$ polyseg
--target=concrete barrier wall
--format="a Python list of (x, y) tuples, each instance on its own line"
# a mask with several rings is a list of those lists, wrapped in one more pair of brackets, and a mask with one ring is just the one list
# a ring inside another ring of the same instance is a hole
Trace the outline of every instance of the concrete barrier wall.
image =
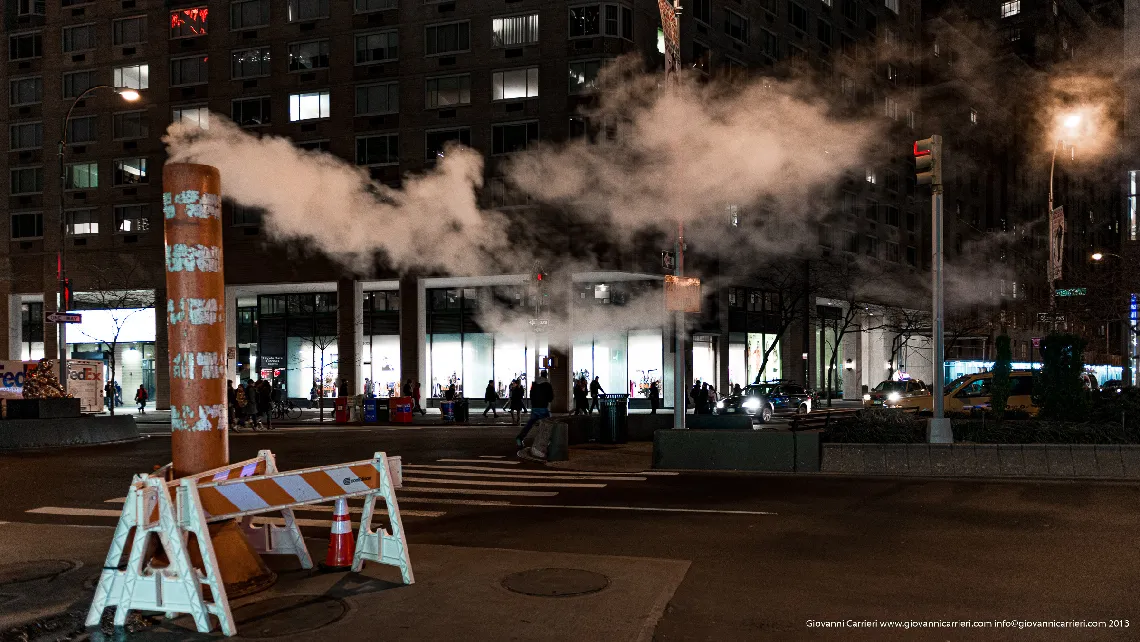
[(1031, 444), (836, 444), (824, 443), (820, 471), (864, 475), (983, 477), (1072, 478), (1140, 479), (1140, 445)]
[(766, 471), (773, 472), (819, 472), (819, 433), (814, 431), (793, 432), (785, 431), (716, 429), (710, 430), (689, 429), (685, 430), (659, 430), (654, 433), (653, 467), (663, 469)]
[(139, 438), (139, 433), (133, 415), (120, 415), (115, 417), (87, 416), (76, 418), (44, 419), (15, 419), (0, 421), (0, 450), (9, 450), (65, 446), (87, 445), (128, 440)]

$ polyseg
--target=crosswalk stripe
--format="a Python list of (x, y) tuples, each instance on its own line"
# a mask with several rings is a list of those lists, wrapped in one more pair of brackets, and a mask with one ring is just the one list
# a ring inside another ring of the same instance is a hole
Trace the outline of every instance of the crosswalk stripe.
[(710, 509), (700, 509), (657, 507), (618, 506), (594, 505), (570, 505), (548, 504), (512, 504), (511, 507), (543, 508), (560, 509), (575, 509), (625, 511), (685, 513), (772, 516), (779, 515), (775, 512), (759, 511)]
[(419, 478), (406, 476), (402, 479), (406, 483), (424, 483), (481, 486), (512, 486), (554, 488), (604, 488), (607, 484), (582, 483), (523, 482), (507, 481), (463, 480), (432, 478)]
[(479, 456), (482, 459), (505, 459), (505, 456), (501, 455), (483, 455)]
[(27, 513), (54, 515), (77, 516), (100, 517), (117, 517), (123, 512), (120, 510), (108, 509), (74, 508), (50, 507), (41, 507), (24, 511)]
[(657, 471), (627, 472), (613, 472), (567, 471), (560, 470), (524, 468), (520, 469), (508, 469), (485, 466), (470, 466), (466, 465), (450, 466), (423, 464), (403, 464), (403, 469), (419, 472), (425, 470), (457, 470), (495, 472), (512, 475), (535, 475), (553, 477), (565, 477), (569, 478), (576, 477), (605, 475), (603, 476), (626, 477), (657, 475)]
[(511, 502), (506, 501), (494, 500), (461, 499), (428, 497), (402, 497), (398, 500), (403, 503), (423, 503), (453, 505), (490, 506), (512, 506)]
[[(421, 469), (416, 469), (414, 474), (461, 477), (472, 477), (506, 479), (537, 479), (531, 476), (517, 474), (513, 470), (509, 473), (484, 473), (453, 471)], [(591, 481), (646, 481), (645, 477), (588, 476), (587, 476), (567, 476), (563, 478), (555, 477), (547, 478), (550, 479), (582, 480)]]
[[(447, 513), (443, 511), (432, 511), (410, 510), (400, 509), (401, 516), (432, 517), (440, 517)], [(295, 509), (298, 512), (313, 512), (332, 513), (336, 507), (329, 505), (313, 505)], [(358, 507), (349, 507), (350, 513), (358, 514), (362, 512), (364, 508)]]
[(436, 461), (443, 462), (470, 463), (491, 464), (491, 463), (505, 465), (519, 465), (520, 462), (503, 460), (504, 461), (488, 461), (484, 459), (457, 459), (443, 458)]
[[(405, 501), (403, 493), (424, 493), (447, 494), (472, 495), (517, 496), (534, 497), (552, 497), (559, 494), (553, 491), (498, 490), (494, 489), (447, 488), (424, 486), (405, 486), (400, 491), (397, 501)], [(435, 480), (424, 480), (430, 482)]]

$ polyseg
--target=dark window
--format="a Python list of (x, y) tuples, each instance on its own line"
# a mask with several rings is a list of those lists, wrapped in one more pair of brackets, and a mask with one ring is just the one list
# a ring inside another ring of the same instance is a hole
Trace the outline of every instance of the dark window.
[(464, 128), (455, 129), (428, 131), (425, 136), (426, 142), (425, 159), (429, 162), (433, 162), (443, 157), (447, 143), (452, 142), (456, 142), (466, 146), (470, 146), (470, 128)]
[(36, 76), (10, 80), (10, 106), (37, 104), (42, 101), (43, 85), (41, 76)]
[(694, 18), (707, 24), (711, 24), (710, 15), (710, 0), (694, 0), (692, 4)]
[(10, 169), (10, 193), (13, 195), (38, 193), (42, 192), (43, 182), (43, 171), (42, 167), (24, 167)]
[(134, 111), (130, 112), (117, 113), (113, 115), (113, 135), (115, 139), (131, 139), (146, 138), (149, 134), (148, 118), (145, 111)]
[(507, 154), (526, 150), (528, 146), (538, 140), (538, 124), (535, 120), (531, 122), (497, 125), (492, 126), (492, 154)]
[(467, 21), (447, 24), (427, 26), (425, 30), (425, 49), (427, 55), (435, 55), (468, 51), (470, 47), (469, 32), (470, 25)]
[(394, 60), (398, 59), (398, 31), (392, 30), (382, 32), (362, 34), (355, 36), (355, 64), (368, 64)]
[(271, 104), (270, 97), (261, 97), (257, 98), (249, 98), (237, 99), (232, 102), (232, 120), (242, 126), (264, 125), (271, 123)]
[(117, 46), (134, 45), (146, 42), (147, 26), (146, 15), (114, 20), (112, 24), (113, 30), (113, 44)]
[(171, 71), (170, 86), (187, 86), (208, 83), (208, 75), (207, 56), (195, 56), (171, 60)]
[(394, 113), (399, 112), (399, 87), (397, 82), (390, 82), (378, 84), (356, 86), (356, 115), (372, 115)]
[(710, 48), (700, 42), (694, 41), (692, 47), (692, 61), (693, 67), (705, 73), (709, 73), (710, 65)]
[(600, 5), (588, 5), (590, 6), (575, 7), (569, 8), (569, 29), (568, 33), (571, 38), (576, 37), (595, 36), (601, 33), (600, 22)]
[(731, 37), (741, 42), (748, 43), (748, 36), (749, 26), (747, 18), (730, 10), (725, 10), (725, 18), (724, 31)]
[(289, 71), (306, 71), (306, 70), (329, 68), (329, 40), (316, 40), (305, 42), (289, 44)]
[(63, 84), (64, 98), (76, 98), (88, 89), (96, 84), (95, 79), (95, 75), (93, 71), (88, 70), (66, 73), (63, 76)]
[(789, 21), (792, 26), (806, 33), (808, 25), (808, 16), (805, 8), (793, 2), (788, 2)]
[(245, 29), (269, 25), (270, 11), (270, 0), (235, 0), (231, 3), (230, 10), (231, 23), (229, 27), (233, 30)]
[(399, 142), (398, 133), (357, 137), (356, 142), (356, 164), (372, 166), (377, 165), (395, 165), (399, 163)]
[(907, 260), (907, 264), (913, 267), (918, 267), (918, 258), (917, 249), (913, 247), (907, 247), (906, 254)]
[(39, 238), (43, 236), (43, 218), (42, 213), (37, 212), (35, 213), (13, 213), (11, 219), (11, 239), (15, 240), (33, 238)]
[(64, 27), (62, 34), (62, 49), (63, 53), (75, 53), (90, 50), (96, 48), (95, 27), (94, 23), (85, 25), (80, 25)]
[(68, 120), (68, 128), (67, 139), (69, 144), (87, 143), (94, 142), (97, 138), (97, 116), (90, 116), (78, 117)]
[(32, 32), (13, 35), (10, 36), (10, 60), (17, 60), (38, 57), (42, 55), (42, 40), (40, 32)]
[(817, 36), (820, 42), (829, 46), (832, 44), (832, 29), (831, 24), (822, 20), (817, 20)]

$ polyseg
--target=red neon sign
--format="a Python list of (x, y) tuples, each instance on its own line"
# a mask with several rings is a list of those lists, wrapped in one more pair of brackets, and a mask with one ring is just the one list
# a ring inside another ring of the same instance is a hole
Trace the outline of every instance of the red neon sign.
[(171, 13), (171, 29), (182, 31), (184, 27), (188, 29), (190, 33), (184, 35), (205, 35), (207, 32), (208, 8), (203, 7), (199, 8), (185, 9)]

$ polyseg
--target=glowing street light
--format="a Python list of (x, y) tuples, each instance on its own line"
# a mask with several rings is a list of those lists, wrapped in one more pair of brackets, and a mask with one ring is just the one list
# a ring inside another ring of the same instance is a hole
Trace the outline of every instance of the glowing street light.
[(1093, 261), (1099, 262), (1103, 260), (1108, 257), (1112, 257), (1124, 260), (1120, 255), (1108, 252), (1102, 252), (1098, 251), (1091, 254), (1089, 258)]
[(1094, 261), (1100, 261), (1104, 258), (1104, 254), (1099, 252), (1097, 252), (1092, 254), (1090, 258)]
[(140, 97), (139, 92), (133, 89), (120, 89), (116, 92), (125, 100), (131, 102), (137, 101)]
[(1068, 130), (1075, 132), (1076, 128), (1080, 125), (1082, 118), (1079, 113), (1074, 113), (1064, 118), (1063, 123), (1064, 127)]

